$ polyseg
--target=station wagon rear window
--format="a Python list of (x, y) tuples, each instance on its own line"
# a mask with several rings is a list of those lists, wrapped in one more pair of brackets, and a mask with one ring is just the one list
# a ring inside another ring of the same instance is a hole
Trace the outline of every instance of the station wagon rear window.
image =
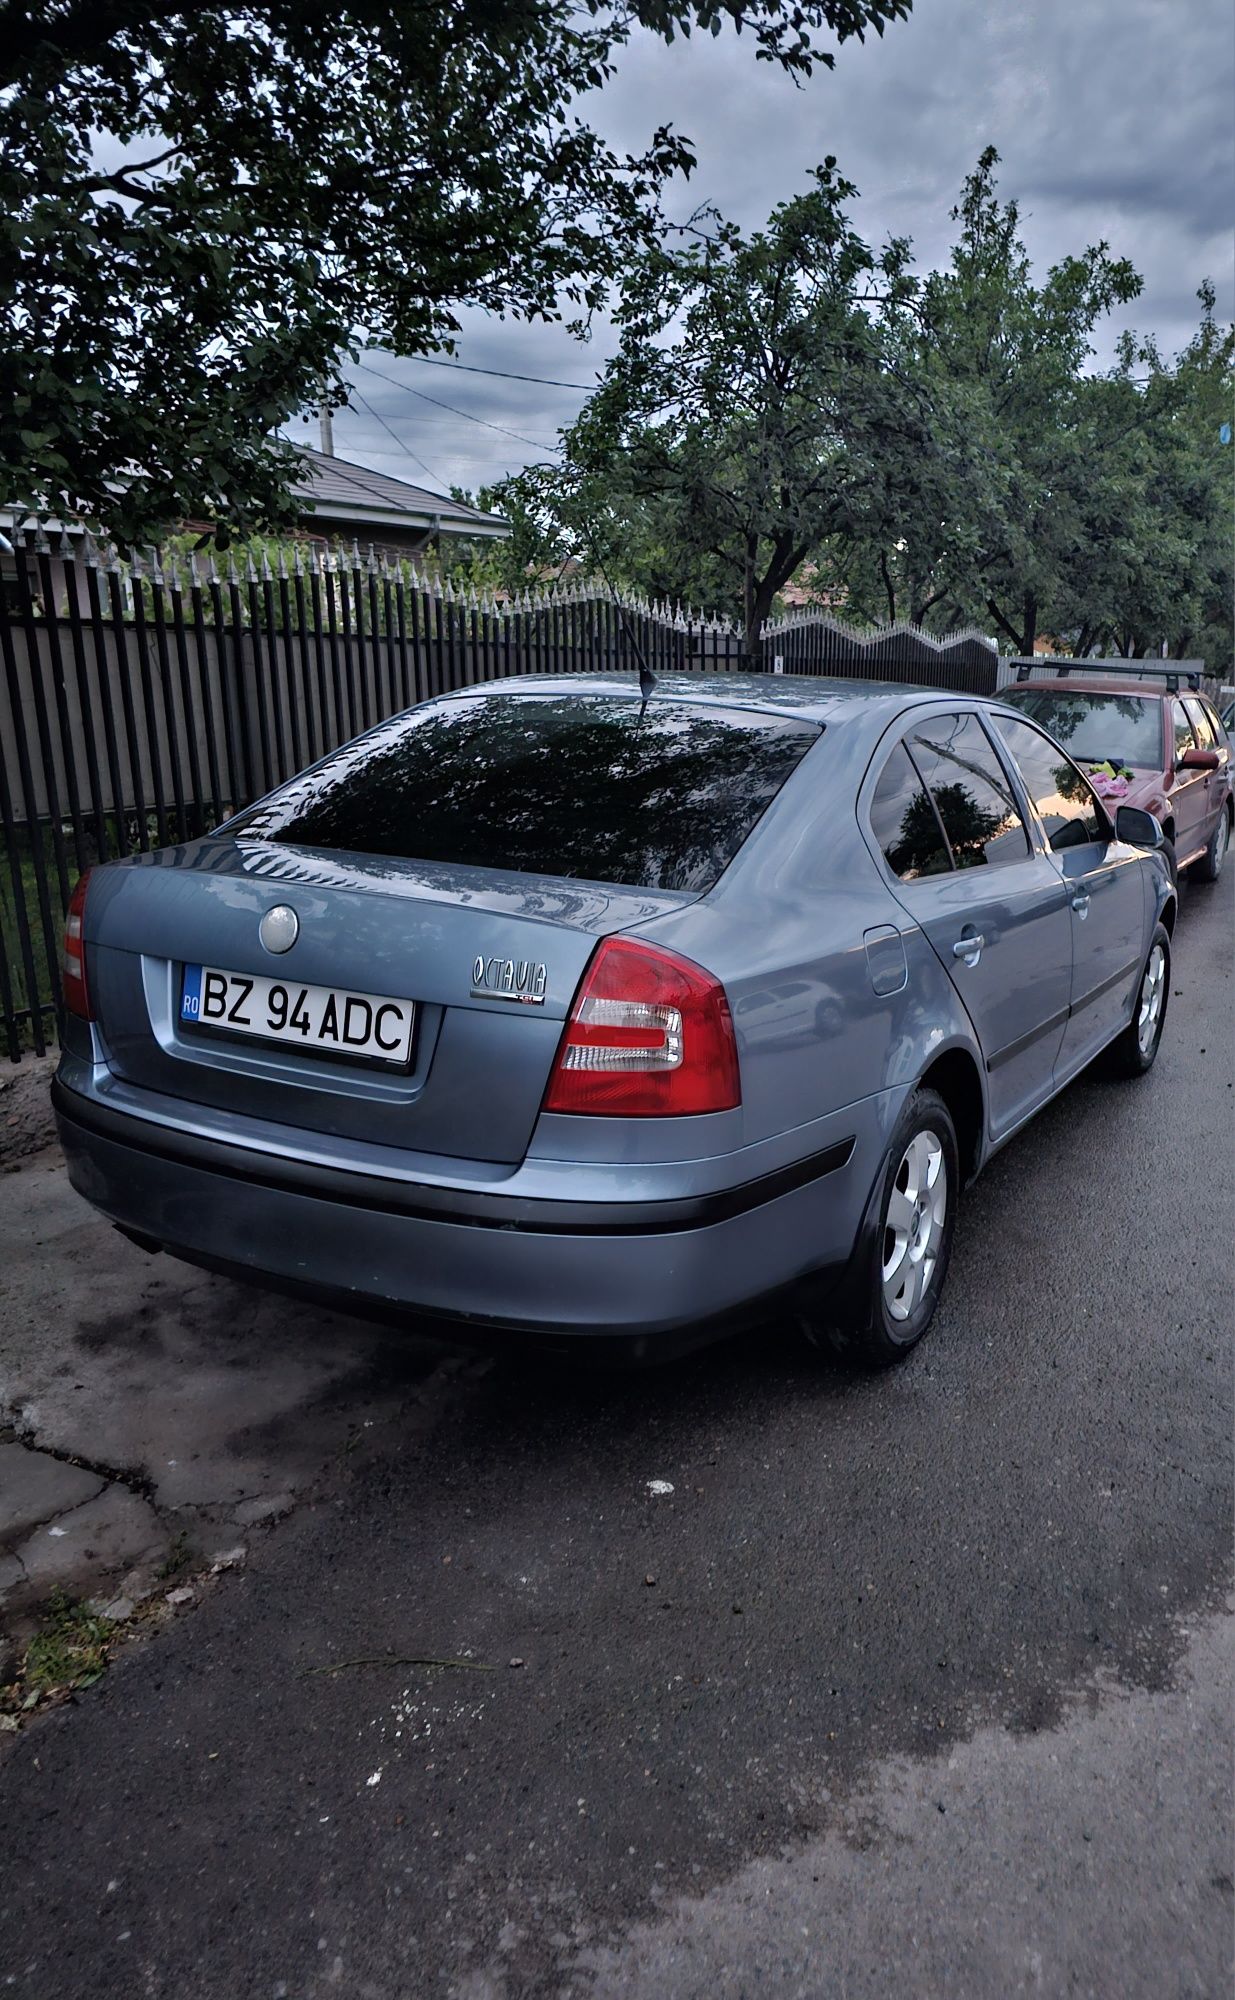
[(476, 696), (415, 709), (359, 740), (231, 823), (235, 834), (332, 850), (608, 881), (639, 887), (704, 891), (713, 885), (821, 731), (816, 725), (795, 719), (652, 697), (645, 706), (630, 698), (576, 694)]

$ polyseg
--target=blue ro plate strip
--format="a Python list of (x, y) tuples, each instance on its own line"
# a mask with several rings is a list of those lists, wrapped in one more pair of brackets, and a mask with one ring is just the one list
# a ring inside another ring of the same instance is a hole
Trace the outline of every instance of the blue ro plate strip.
[(196, 1021), (199, 1017), (202, 976), (202, 965), (185, 965), (181, 999), (180, 1016), (182, 1020)]

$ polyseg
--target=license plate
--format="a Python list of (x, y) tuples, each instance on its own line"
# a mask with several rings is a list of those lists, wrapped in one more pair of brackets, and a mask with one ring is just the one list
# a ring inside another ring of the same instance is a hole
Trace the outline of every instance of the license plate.
[(241, 975), (202, 965), (185, 965), (179, 1016), (183, 1023), (296, 1046), (314, 1053), (359, 1057), (392, 1065), (405, 1065), (409, 1060), (415, 1009), (412, 1001), (259, 976)]

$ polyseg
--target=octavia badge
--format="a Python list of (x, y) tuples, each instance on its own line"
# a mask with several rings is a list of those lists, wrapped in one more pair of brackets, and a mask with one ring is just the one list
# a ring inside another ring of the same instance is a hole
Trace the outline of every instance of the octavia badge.
[(500, 957), (477, 956), (473, 963), (471, 992), (473, 996), (502, 1000), (530, 1006), (544, 1006), (547, 986), (547, 968), (544, 962), (518, 961)]
[(259, 937), (264, 947), (273, 954), (280, 954), (289, 950), (298, 938), (299, 921), (294, 909), (286, 905), (276, 905), (265, 912), (259, 926)]

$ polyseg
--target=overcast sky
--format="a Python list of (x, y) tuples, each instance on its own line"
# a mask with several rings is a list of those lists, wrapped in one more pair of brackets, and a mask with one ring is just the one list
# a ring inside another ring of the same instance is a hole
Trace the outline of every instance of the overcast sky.
[[(836, 67), (800, 87), (754, 60), (748, 43), (730, 35), (665, 46), (647, 36), (630, 45), (611, 86), (587, 108), (601, 129), (620, 146), (641, 149), (657, 125), (669, 121), (694, 141), (699, 167), (670, 204), (682, 215), (708, 201), (747, 227), (759, 225), (775, 204), (803, 188), (809, 169), (830, 152), (861, 193), (855, 220), (869, 241), (897, 232), (912, 236), (922, 268), (944, 259), (953, 230), (948, 211), (983, 145), (994, 143), (1002, 156), (1001, 191), (1021, 203), (1025, 240), (1039, 269), (1104, 237), (1144, 276), (1144, 293), (1106, 332), (1094, 365), (1107, 363), (1119, 325), (1152, 330), (1166, 350), (1184, 345), (1197, 319), (1196, 289), (1206, 275), (1215, 281), (1222, 316), (1232, 314), (1235, 183), (1235, 11), (1230, 0), (916, 0), (910, 20), (838, 51)], [(358, 400), (335, 419), (335, 452), (441, 491), (455, 482), (473, 489), (540, 457), (579, 406), (580, 394), (376, 354), (354, 376)], [(472, 315), (455, 358), (473, 366), (591, 383), (608, 349), (603, 329), (584, 347), (557, 328), (533, 328)]]

